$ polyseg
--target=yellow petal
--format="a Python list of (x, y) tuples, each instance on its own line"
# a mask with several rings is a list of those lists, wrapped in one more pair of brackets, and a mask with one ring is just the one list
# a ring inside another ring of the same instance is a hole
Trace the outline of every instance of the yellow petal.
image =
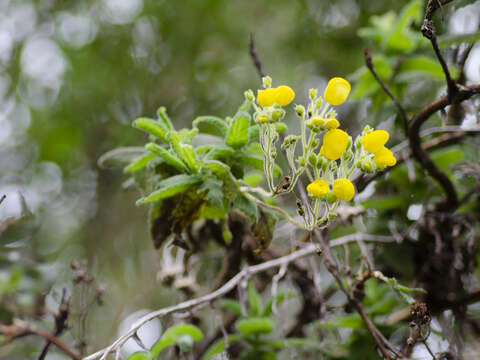
[(265, 107), (271, 106), (275, 103), (277, 94), (276, 89), (272, 88), (268, 88), (270, 89), (259, 90), (258, 93), (257, 97), (257, 101), (260, 106)]
[(276, 97), (275, 101), (278, 105), (283, 106), (285, 106), (291, 103), (295, 97), (295, 93), (292, 88), (289, 87), (289, 86), (283, 85), (276, 88)]
[(323, 144), (319, 152), (328, 159), (331, 160), (335, 160), (339, 159), (346, 150), (348, 145), (348, 134), (340, 129), (335, 129), (327, 131), (323, 138)]
[(332, 191), (338, 199), (346, 201), (349, 201), (353, 199), (355, 192), (354, 186), (353, 185), (350, 180), (343, 178), (339, 179), (335, 179), (333, 186)]
[(364, 136), (362, 140), (362, 144), (365, 150), (369, 152), (374, 153), (378, 152), (385, 145), (389, 138), (389, 134), (387, 131), (383, 130), (376, 130)]
[(335, 77), (330, 79), (324, 92), (324, 99), (330, 104), (335, 106), (343, 103), (347, 98), (350, 92), (351, 88), (350, 83), (346, 80), (340, 77)]
[(376, 152), (374, 157), (374, 161), (376, 165), (382, 167), (389, 166), (393, 166), (396, 164), (396, 160), (393, 154), (390, 150), (385, 147), (383, 147), (378, 151)]
[(318, 127), (324, 125), (325, 121), (322, 117), (316, 116), (317, 117), (313, 117), (312, 120), (313, 125)]
[(320, 179), (318, 179), (311, 183), (307, 186), (307, 190), (310, 196), (315, 197), (321, 197), (325, 195), (329, 192), (329, 184), (324, 181)]
[(257, 116), (256, 121), (259, 123), (265, 123), (269, 121), (269, 119), (267, 115), (265, 114), (261, 114)]

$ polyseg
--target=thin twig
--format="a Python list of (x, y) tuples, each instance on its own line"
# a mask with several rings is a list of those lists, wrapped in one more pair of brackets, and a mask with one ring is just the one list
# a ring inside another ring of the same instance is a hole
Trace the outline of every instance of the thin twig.
[[(453, 102), (447, 94), (424, 108), (413, 117), (410, 122), (408, 137), (413, 156), (419, 161), (424, 168), (441, 186), (444, 190), (446, 195), (446, 201), (439, 205), (439, 210), (444, 209), (456, 209), (459, 203), (456, 191), (453, 184), (446, 174), (439, 169), (432, 160), (427, 152), (422, 148), (421, 144), (420, 131), (421, 127), (433, 114), (451, 104)], [(466, 100), (479, 93), (480, 93), (480, 85), (476, 84), (458, 90), (455, 100), (459, 102)]]
[(6, 196), (7, 195), (2, 195), (0, 198), (0, 204), (5, 200)]
[(13, 340), (22, 337), (32, 335), (36, 335), (41, 337), (53, 344), (71, 358), (75, 360), (81, 360), (81, 356), (55, 336), (55, 335), (28, 323), (22, 320), (15, 319), (13, 324), (7, 325), (0, 325), (0, 334), (4, 335), (9, 340)]
[(375, 69), (372, 59), (370, 51), (367, 46), (364, 50), (365, 62), (367, 67), (388, 96), (392, 99), (398, 110), (402, 119), (405, 134), (409, 133), (408, 132), (408, 116), (403, 106), (400, 102), (392, 92), (389, 87), (379, 76)]
[(421, 28), (422, 33), (425, 37), (429, 39), (431, 43), (438, 60), (440, 63), (446, 79), (448, 91), (448, 96), (449, 100), (452, 100), (458, 92), (458, 88), (456, 82), (451, 76), (445, 59), (441, 53), (437, 42), (436, 33), (435, 27), (433, 21), (433, 15), (437, 9), (454, 0), (428, 0), (427, 7), (423, 24)]
[(262, 64), (257, 53), (255, 46), (254, 37), (253, 33), (250, 34), (249, 49), (249, 53), (255, 67), (260, 77), (261, 78), (265, 77), (265, 74), (263, 70)]
[[(242, 280), (255, 274), (293, 262), (303, 257), (318, 253), (318, 246), (315, 244), (309, 244), (304, 248), (279, 258), (264, 262), (260, 264), (246, 267), (235, 276), (218, 289), (204, 296), (175, 305), (157, 310), (146, 315), (133, 324), (127, 332), (116, 340), (109, 346), (86, 357), (82, 360), (106, 359), (107, 355), (119, 348), (141, 328), (146, 323), (157, 317), (162, 317), (172, 313), (206, 305), (214, 300), (223, 296), (238, 286)], [(363, 241), (385, 243), (391, 243), (396, 241), (392, 237), (388, 236), (379, 236), (363, 234), (353, 234), (332, 240), (329, 245), (332, 247), (341, 246), (344, 244), (357, 241), (360, 237)]]

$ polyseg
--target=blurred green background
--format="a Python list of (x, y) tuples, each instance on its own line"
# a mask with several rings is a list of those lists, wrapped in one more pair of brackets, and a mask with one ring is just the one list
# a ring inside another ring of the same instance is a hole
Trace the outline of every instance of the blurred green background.
[[(407, 1), (362, 0), (300, 1), (283, 0), (233, 1), (208, 0), (176, 1), (146, 0), (0, 0), (0, 194), (8, 196), (0, 206), (0, 219), (4, 225), (11, 219), (9, 238), (2, 236), (0, 255), (0, 290), (5, 300), (14, 293), (18, 314), (34, 314), (41, 294), (46, 295), (44, 307), (55, 312), (63, 286), (74, 292), (88, 291), (77, 286), (73, 290), (71, 261), (88, 260), (88, 269), (98, 282), (105, 285), (104, 306), (89, 305), (84, 327), (76, 325), (64, 341), (86, 340), (88, 353), (106, 344), (117, 333), (119, 324), (126, 316), (137, 310), (159, 308), (184, 298), (154, 281), (162, 259), (154, 250), (146, 226), (146, 208), (136, 207), (137, 192), (122, 190), (125, 178), (119, 168), (99, 169), (96, 161), (105, 152), (119, 146), (137, 146), (145, 141), (144, 135), (130, 127), (130, 123), (137, 115), (153, 116), (160, 105), (166, 106), (177, 128), (189, 125), (196, 115), (230, 116), (243, 99), (243, 90), (259, 88), (260, 81), (248, 53), (249, 33), (255, 34), (256, 49), (266, 73), (273, 77), (275, 84), (286, 83), (294, 88), (299, 102), (305, 99), (309, 87), (323, 88), (330, 76), (350, 77), (363, 63), (363, 47), (368, 45), (356, 35), (359, 28), (367, 26), (369, 17), (402, 8)], [(349, 102), (339, 109), (345, 125), (357, 130), (356, 122), (368, 123), (367, 102)], [(460, 12), (442, 25), (454, 32), (470, 32), (478, 27), (478, 11)], [(38, 339), (27, 339), (22, 346), (12, 345), (0, 348), (0, 358), (21, 359), (38, 351)], [(478, 65), (469, 67), (470, 78), (478, 77)], [(7, 309), (0, 309), (2, 316), (9, 317)], [(456, 10), (452, 7), (444, 12), (450, 14)]]

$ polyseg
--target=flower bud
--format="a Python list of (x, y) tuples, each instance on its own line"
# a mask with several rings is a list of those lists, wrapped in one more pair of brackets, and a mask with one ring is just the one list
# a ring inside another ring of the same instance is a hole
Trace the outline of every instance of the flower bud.
[(311, 143), (312, 149), (316, 148), (319, 144), (319, 140), (317, 139), (313, 139)]
[(320, 109), (323, 103), (323, 99), (322, 98), (318, 98), (316, 101), (315, 105), (317, 109)]
[(244, 92), (245, 99), (252, 102), (256, 99), (255, 98), (254, 94), (252, 90), (249, 90)]
[(312, 118), (312, 122), (314, 126), (319, 127), (324, 125), (325, 123), (325, 119), (323, 119), (323, 118), (319, 116), (316, 116)]
[(317, 158), (315, 154), (311, 153), (308, 158), (308, 162), (309, 162), (311, 166), (315, 168), (317, 163)]
[(277, 109), (273, 111), (271, 117), (273, 121), (277, 121), (281, 119), (285, 116), (285, 111), (281, 109)]
[(297, 158), (297, 162), (300, 166), (304, 167), (302, 166), (305, 166), (305, 158), (303, 156), (299, 156), (301, 157)]
[(317, 93), (318, 93), (317, 89), (315, 89), (311, 88), (309, 91), (309, 96), (311, 100), (313, 100), (317, 97)]
[(270, 76), (266, 76), (262, 78), (262, 81), (264, 88), (270, 88), (272, 83), (272, 78)]
[(265, 114), (258, 114), (256, 118), (256, 122), (261, 123), (267, 123), (269, 120), (268, 116)]
[(305, 110), (304, 106), (300, 105), (296, 105), (295, 110), (298, 116), (303, 117), (304, 113), (305, 115)]

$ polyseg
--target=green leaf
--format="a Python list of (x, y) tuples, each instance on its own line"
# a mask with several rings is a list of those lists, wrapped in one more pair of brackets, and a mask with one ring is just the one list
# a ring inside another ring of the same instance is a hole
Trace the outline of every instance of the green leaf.
[(158, 189), (146, 197), (142, 198), (137, 201), (137, 205), (140, 205), (157, 201), (174, 196), (178, 194), (183, 192), (188, 189), (192, 186), (201, 182), (201, 176), (196, 176), (180, 174), (163, 180), (158, 183)]
[(262, 308), (262, 303), (261, 298), (255, 287), (252, 283), (249, 283), (247, 287), (248, 297), (248, 314), (252, 316), (259, 316)]
[(134, 127), (149, 133), (164, 142), (168, 143), (167, 135), (168, 131), (162, 124), (155, 120), (147, 118), (141, 117), (134, 120), (133, 125)]
[(222, 299), (220, 303), (220, 307), (225, 308), (231, 311), (235, 314), (239, 316), (242, 316), (242, 311), (240, 303), (236, 301), (228, 299)]
[(362, 319), (359, 315), (355, 314), (351, 315), (341, 316), (339, 316), (333, 321), (334, 327), (341, 328), (358, 329), (362, 329), (365, 327), (364, 323)]
[(157, 111), (158, 118), (160, 122), (164, 125), (167, 130), (174, 130), (174, 127), (166, 111), (166, 108), (162, 106)]
[(204, 181), (197, 191), (199, 193), (206, 192), (206, 197), (205, 199), (213, 205), (220, 209), (224, 207), (223, 202), (224, 196), (222, 188), (223, 182), (217, 178), (212, 176), (204, 178)]
[(235, 152), (236, 151), (227, 146), (223, 145), (216, 145), (212, 147), (212, 148), (208, 153), (204, 159), (213, 160), (227, 161)]
[(233, 206), (237, 209), (244, 213), (251, 221), (256, 222), (258, 217), (257, 205), (253, 202), (248, 199), (244, 196), (242, 195), (238, 195), (235, 199)]
[[(445, 47), (457, 44), (468, 43), (474, 43), (480, 41), (480, 32), (473, 32), (475, 33), (457, 34), (451, 34), (443, 35), (438, 37), (438, 45), (441, 47)], [(430, 43), (427, 44), (430, 46)]]
[[(175, 344), (182, 346), (187, 346), (191, 343), (193, 345), (192, 341), (199, 341), (203, 339), (203, 334), (201, 330), (197, 327), (191, 324), (177, 324), (166, 330), (166, 331), (156, 343), (152, 346), (151, 351), (153, 357), (157, 357), (160, 352), (166, 348)], [(187, 341), (187, 336), (190, 338)]]
[(161, 158), (168, 164), (182, 171), (187, 172), (189, 170), (185, 164), (179, 159), (174, 155), (172, 154), (166, 149), (154, 143), (148, 143), (145, 147), (154, 154)]
[(250, 126), (248, 130), (249, 142), (250, 143), (259, 141), (260, 129), (259, 125), (257, 124)]
[(264, 317), (270, 316), (272, 313), (274, 300), (276, 304), (276, 306), (282, 305), (280, 304), (286, 299), (284, 298), (289, 298), (293, 297), (297, 295), (295, 291), (290, 291), (286, 292), (279, 292), (274, 296), (270, 297), (268, 301), (265, 306), (261, 315)]
[(283, 133), (287, 131), (288, 129), (288, 125), (283, 122), (275, 122), (274, 124), (275, 128), (278, 133)]
[[(260, 155), (253, 154), (251, 153), (239, 152), (234, 154), (234, 158), (235, 158), (239, 161), (258, 170), (263, 171), (264, 171), (264, 157)], [(279, 177), (281, 173), (281, 169), (275, 164), (273, 171), (274, 178), (275, 177)]]
[(245, 112), (239, 112), (235, 117), (229, 127), (225, 143), (235, 149), (239, 149), (246, 145), (248, 141), (249, 137), (248, 131), (250, 120), (250, 115)]
[[(225, 350), (225, 339), (221, 339), (214, 343), (207, 351), (202, 358), (202, 360), (208, 360), (212, 359), (215, 355), (217, 355), (221, 353)], [(241, 339), (240, 335), (233, 334), (232, 335), (228, 335), (227, 338), (228, 343), (232, 343), (233, 342)]]
[(218, 117), (212, 116), (200, 116), (195, 119), (192, 124), (196, 129), (197, 127), (200, 132), (224, 138), (228, 131), (228, 124), (222, 119)]
[(401, 64), (399, 71), (400, 73), (405, 72), (420, 73), (424, 73), (438, 79), (444, 79), (444, 74), (441, 66), (436, 60), (428, 56), (420, 55), (418, 56), (414, 56), (404, 60)]
[(131, 164), (124, 168), (124, 172), (127, 173), (135, 172), (144, 169), (148, 164), (151, 160), (155, 158), (155, 154), (153, 154), (148, 153), (134, 160)]
[(152, 360), (153, 358), (151, 353), (150, 352), (140, 351), (132, 354), (126, 359), (129, 360)]
[(171, 131), (169, 134), (169, 138), (172, 147), (175, 152), (180, 159), (188, 168), (192, 173), (197, 173), (199, 165), (196, 159), (194, 150), (192, 146), (188, 144), (183, 144), (181, 136), (175, 131)]
[(260, 334), (266, 334), (271, 333), (274, 329), (274, 323), (272, 319), (264, 317), (251, 317), (239, 320), (236, 324), (236, 328), (245, 336)]
[(437, 151), (432, 154), (432, 159), (441, 170), (446, 170), (449, 166), (462, 160), (463, 156), (463, 152), (457, 147), (453, 147), (453, 148)]
[(390, 35), (385, 44), (387, 49), (396, 51), (405, 52), (412, 51), (419, 39), (421, 38), (419, 34), (414, 33), (410, 28), (411, 24), (415, 21), (419, 21), (421, 16), (421, 1), (416, 0), (411, 2), (403, 8), (394, 26)]
[(217, 177), (223, 181), (223, 188), (224, 196), (229, 199), (233, 199), (236, 195), (238, 191), (238, 187), (235, 182), (229, 166), (219, 161), (213, 160), (204, 161), (202, 165), (207, 168)]

